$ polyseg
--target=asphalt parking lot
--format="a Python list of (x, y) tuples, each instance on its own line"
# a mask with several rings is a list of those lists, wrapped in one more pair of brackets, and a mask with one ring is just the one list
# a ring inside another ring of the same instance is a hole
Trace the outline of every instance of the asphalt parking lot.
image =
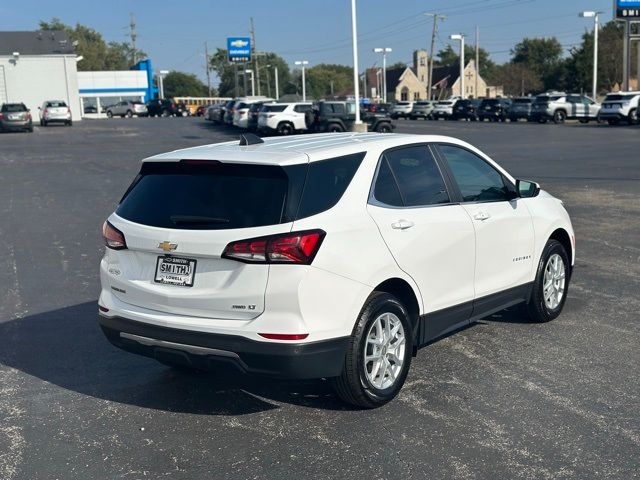
[(107, 343), (97, 325), (98, 267), (103, 248), (99, 229), (137, 172), (140, 158), (163, 151), (231, 139), (238, 134), (194, 118), (153, 118), (79, 122), (72, 127), (37, 128), (33, 134), (0, 134), (0, 416), (0, 480), (30, 479), (248, 478), (521, 479), (640, 479), (640, 128), (573, 124), (557, 125), (399, 121), (399, 132), (448, 134), (467, 140), (485, 151), (517, 177), (539, 181), (546, 190), (563, 199), (572, 217), (577, 237), (577, 262), (564, 313), (551, 324), (528, 324), (520, 308), (504, 311), (421, 350), (398, 399), (377, 411), (356, 411), (339, 402), (326, 382), (284, 382), (220, 374), (180, 374), (149, 359), (121, 352)]

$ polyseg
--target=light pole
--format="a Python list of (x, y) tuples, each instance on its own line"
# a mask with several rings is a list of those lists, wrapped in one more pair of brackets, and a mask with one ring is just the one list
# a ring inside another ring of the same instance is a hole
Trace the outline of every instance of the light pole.
[(246, 68), (245, 73), (249, 74), (250, 72), (251, 76), (251, 88), (252, 96), (255, 96), (255, 88), (254, 71), (251, 69), (247, 69)]
[(387, 101), (387, 95), (386, 72), (386, 54), (392, 52), (392, 48), (385, 47), (383, 48), (375, 48), (372, 50), (376, 53), (382, 53), (383, 63), (383, 86), (382, 84), (383, 92), (383, 102), (386, 103)]
[(275, 100), (278, 100), (279, 96), (279, 89), (278, 70), (278, 66), (274, 67), (275, 88)]
[(160, 70), (158, 75), (159, 81), (159, 94), (161, 99), (164, 99), (164, 91), (163, 80), (164, 76), (170, 73), (168, 70)]
[(306, 86), (305, 71), (305, 67), (309, 62), (305, 60), (301, 60), (303, 61), (295, 61), (295, 65), (298, 65), (302, 67), (302, 89), (303, 101), (307, 102), (306, 101)]
[(360, 116), (360, 103), (359, 80), (358, 50), (357, 37), (357, 23), (356, 0), (351, 0), (352, 28), (353, 56), (353, 76), (354, 86), (355, 108), (355, 118), (354, 131), (366, 131), (366, 123), (363, 128)]
[(460, 40), (460, 75), (459, 73), (460, 81), (460, 92), (461, 92), (460, 96), (463, 100), (466, 96), (465, 95), (464, 70), (465, 56), (464, 45), (464, 38), (465, 38), (464, 34), (455, 34), (450, 36), (450, 40)]
[(604, 12), (596, 11), (584, 11), (579, 14), (580, 17), (585, 18), (594, 18), (594, 40), (593, 63), (593, 70), (592, 99), (596, 102), (597, 88), (597, 79), (598, 57), (598, 44), (599, 22), (599, 14)]

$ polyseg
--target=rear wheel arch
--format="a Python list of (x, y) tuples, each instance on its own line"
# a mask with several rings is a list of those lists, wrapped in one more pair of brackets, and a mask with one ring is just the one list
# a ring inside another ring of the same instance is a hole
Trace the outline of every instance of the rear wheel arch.
[(406, 280), (399, 278), (391, 278), (374, 287), (374, 292), (383, 292), (391, 294), (400, 300), (409, 313), (413, 329), (414, 339), (418, 329), (420, 313), (420, 302), (418, 294), (414, 289)]

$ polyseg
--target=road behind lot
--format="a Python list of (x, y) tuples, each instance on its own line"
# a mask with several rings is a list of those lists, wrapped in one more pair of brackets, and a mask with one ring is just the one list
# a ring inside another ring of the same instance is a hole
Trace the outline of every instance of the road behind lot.
[(528, 324), (519, 308), (503, 312), (421, 350), (401, 394), (393, 403), (374, 411), (354, 411), (337, 401), (326, 382), (283, 382), (218, 374), (179, 374), (150, 360), (121, 352), (108, 344), (97, 327), (98, 265), (103, 250), (99, 229), (136, 173), (141, 158), (159, 152), (234, 138), (235, 133), (215, 128), (199, 119), (166, 118), (99, 121), (84, 121), (71, 127), (38, 128), (34, 134), (0, 134), (0, 409), (0, 479), (274, 478), (585, 479), (640, 479), (640, 171), (640, 128), (587, 125), (488, 124), (400, 121), (398, 132), (451, 134), (477, 145), (518, 177), (539, 181), (549, 192), (565, 200), (577, 233), (577, 265), (563, 316), (550, 324)]

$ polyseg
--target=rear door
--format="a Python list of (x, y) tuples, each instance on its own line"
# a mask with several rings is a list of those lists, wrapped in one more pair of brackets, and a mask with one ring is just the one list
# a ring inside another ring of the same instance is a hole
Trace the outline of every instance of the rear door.
[(285, 167), (235, 164), (215, 162), (159, 162), (143, 164), (141, 173), (109, 220), (113, 226), (124, 233), (128, 249), (115, 251), (107, 249), (106, 262), (107, 278), (103, 278), (117, 298), (126, 303), (171, 314), (246, 321), (257, 316), (264, 311), (264, 297), (269, 271), (269, 265), (248, 263), (222, 258), (225, 247), (231, 242), (290, 231), (293, 218), (292, 204), (296, 207), (307, 164)]
[[(392, 149), (384, 153), (380, 159), (368, 208), (369, 213), (376, 223), (388, 247), (399, 267), (414, 279), (420, 290), (427, 315), (427, 338), (434, 338), (457, 325), (464, 324), (468, 319), (474, 294), (475, 241), (473, 225), (463, 207), (451, 202), (451, 197), (438, 165), (428, 146), (424, 144)], [(446, 308), (458, 306), (452, 315), (440, 315)]]
[(576, 95), (568, 95), (567, 98), (567, 105), (569, 109), (568, 113), (568, 117), (573, 118), (583, 118), (588, 116), (588, 112), (585, 105), (584, 105), (580, 96)]
[(472, 221), (476, 237), (475, 298), (482, 298), (526, 283), (531, 280), (533, 264), (534, 238), (533, 223), (528, 209), (520, 198), (514, 198), (515, 187), (501, 173), (485, 160), (475, 153), (458, 145), (440, 144), (438, 150), (446, 163), (458, 189), (463, 202), (461, 206)]

